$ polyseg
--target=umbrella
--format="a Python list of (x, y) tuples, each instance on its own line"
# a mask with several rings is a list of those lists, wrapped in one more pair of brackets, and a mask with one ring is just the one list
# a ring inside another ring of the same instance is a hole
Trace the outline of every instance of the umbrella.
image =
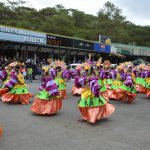
[(150, 64), (150, 62), (146, 61), (142, 59), (138, 59), (131, 62), (135, 65), (138, 65), (143, 63), (146, 64)]

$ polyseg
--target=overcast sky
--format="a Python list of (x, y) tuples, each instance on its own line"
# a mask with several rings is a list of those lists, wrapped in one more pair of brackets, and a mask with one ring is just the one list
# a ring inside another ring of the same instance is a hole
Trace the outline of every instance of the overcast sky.
[[(150, 8), (149, 10), (150, 4), (150, 0), (109, 0), (110, 1), (112, 2), (121, 9), (122, 9), (123, 13), (123, 15), (127, 17), (127, 21), (128, 20), (138, 25), (150, 25)], [(35, 8), (40, 9), (41, 9), (45, 7), (52, 7), (58, 4), (62, 4), (65, 8), (72, 8), (80, 10), (85, 12), (86, 13), (96, 15), (100, 8), (102, 8), (104, 3), (108, 0), (26, 0), (30, 3), (27, 5)], [(0, 0), (0, 1), (4, 2), (7, 0)]]

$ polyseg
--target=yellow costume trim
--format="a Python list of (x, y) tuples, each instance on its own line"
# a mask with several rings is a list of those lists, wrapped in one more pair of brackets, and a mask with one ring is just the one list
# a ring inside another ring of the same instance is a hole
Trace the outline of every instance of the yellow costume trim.
[(114, 81), (113, 84), (115, 86), (121, 86), (123, 84), (119, 81)]
[(81, 96), (82, 97), (86, 99), (90, 96), (91, 100), (94, 96), (90, 88), (84, 88)]
[(145, 78), (145, 81), (148, 83), (150, 83), (150, 78)]
[(20, 73), (18, 73), (17, 78), (20, 84), (24, 84), (24, 76)]
[(117, 74), (117, 80), (120, 80), (121, 78), (120, 74), (118, 72)]
[(26, 83), (25, 85), (24, 83), (23, 85), (18, 83), (12, 88), (20, 88), (27, 87)]
[(136, 78), (134, 74), (135, 73), (130, 74), (132, 75), (132, 79), (135, 84), (135, 82)]

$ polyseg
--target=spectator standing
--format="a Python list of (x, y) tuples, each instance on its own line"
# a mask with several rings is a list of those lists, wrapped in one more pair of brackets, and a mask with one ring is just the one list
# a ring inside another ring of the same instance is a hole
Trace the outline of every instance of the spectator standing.
[(23, 74), (25, 81), (27, 80), (27, 71), (25, 66), (23, 66), (21, 70), (22, 75)]
[(42, 67), (39, 65), (37, 68), (36, 73), (37, 75), (37, 79), (40, 80), (41, 80), (42, 71)]
[(31, 64), (28, 69), (27, 68), (29, 82), (32, 83), (32, 78), (33, 70), (31, 66)]

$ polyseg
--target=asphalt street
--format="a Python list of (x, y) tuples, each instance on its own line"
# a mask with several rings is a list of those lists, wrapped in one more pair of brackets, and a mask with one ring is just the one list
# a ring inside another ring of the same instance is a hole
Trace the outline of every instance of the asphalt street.
[[(114, 114), (108, 118), (104, 119), (93, 125), (86, 122), (80, 120), (81, 116), (77, 106), (77, 104), (79, 97), (73, 97), (71, 94), (72, 82), (69, 82), (67, 88), (67, 99), (63, 101), (63, 105), (62, 110), (55, 115), (49, 116), (41, 116), (33, 114), (30, 110), (33, 100), (32, 98), (30, 105), (15, 105), (5, 104), (0, 101), (0, 124), (3, 128), (3, 135), (0, 139), (0, 150), (150, 150), (150, 100), (143, 95), (138, 95), (134, 104), (130, 104), (118, 102), (110, 101), (110, 103), (115, 104), (116, 110)], [(41, 84), (36, 82), (32, 84), (28, 84), (29, 90), (33, 93), (38, 92), (38, 86)]]

